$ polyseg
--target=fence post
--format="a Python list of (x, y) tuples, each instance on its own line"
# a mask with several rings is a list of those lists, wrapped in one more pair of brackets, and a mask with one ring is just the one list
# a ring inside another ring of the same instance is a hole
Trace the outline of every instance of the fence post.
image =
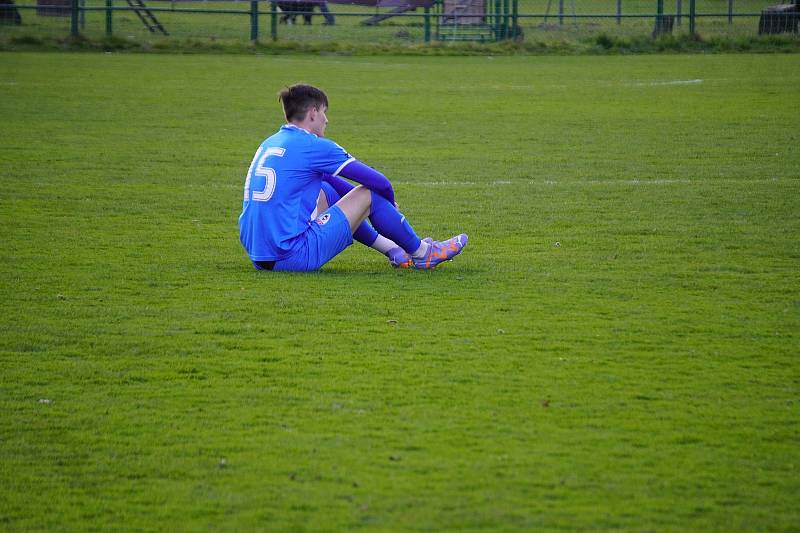
[(258, 41), (258, 0), (251, 0), (250, 5), (250, 20), (251, 24), (250, 39), (253, 43)]
[(502, 37), (501, 36), (501, 0), (495, 0), (495, 17), (494, 21), (495, 35), (495, 41), (499, 41)]
[(681, 26), (682, 22), (682, 0), (677, 0), (676, 8), (677, 14), (677, 22), (678, 26)]
[(430, 40), (430, 32), (431, 28), (430, 21), (430, 6), (425, 5), (424, 10), (424, 42), (429, 44)]
[(728, 21), (729, 25), (731, 25), (733, 21), (733, 0), (728, 0)]
[(519, 39), (520, 35), (519, 34), (520, 29), (518, 23), (518, 0), (512, 0), (512, 14), (511, 25), (512, 23), (511, 32), (511, 37), (515, 40)]
[(695, 27), (696, 5), (696, 0), (689, 0), (689, 32), (693, 37), (695, 34)]
[(622, 0), (617, 0), (616, 5), (616, 16), (617, 24), (621, 24), (622, 16), (621, 18), (622, 12)]
[(564, 18), (564, 0), (559, 0), (559, 24), (563, 26)]
[(503, 0), (503, 23), (502, 38), (507, 40), (510, 36), (509, 21), (510, 12), (509, 14), (510, 9), (509, 0)]
[(113, 0), (106, 0), (106, 36), (110, 38), (113, 34)]
[(277, 41), (278, 37), (277, 32), (278, 21), (277, 14), (277, 6), (276, 2), (270, 2), (271, 10), (271, 37), (273, 41)]
[(79, 13), (78, 4), (79, 0), (71, 0), (71, 11), (70, 30), (71, 36), (76, 37), (79, 35), (78, 24), (78, 11)]

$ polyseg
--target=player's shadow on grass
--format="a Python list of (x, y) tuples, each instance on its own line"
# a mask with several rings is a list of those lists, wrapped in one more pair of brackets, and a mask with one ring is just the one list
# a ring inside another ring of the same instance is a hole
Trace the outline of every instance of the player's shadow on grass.
[(218, 271), (225, 271), (233, 275), (238, 274), (253, 274), (259, 276), (273, 277), (278, 276), (295, 278), (300, 279), (304, 277), (321, 277), (332, 280), (338, 278), (351, 282), (360, 278), (367, 279), (373, 281), (383, 278), (390, 280), (400, 279), (407, 280), (429, 280), (439, 278), (443, 280), (454, 280), (458, 281), (489, 273), (488, 268), (479, 268), (462, 264), (441, 266), (434, 270), (394, 269), (383, 263), (373, 264), (369, 263), (359, 264), (338, 264), (334, 262), (323, 266), (320, 270), (313, 272), (283, 272), (257, 271), (251, 268), (246, 264), (237, 264), (227, 263), (219, 266)]
[(423, 279), (428, 280), (434, 277), (441, 277), (444, 279), (451, 279), (459, 277), (473, 276), (479, 274), (485, 274), (488, 270), (464, 266), (439, 268), (425, 271), (412, 269), (402, 270), (398, 270), (392, 269), (387, 271), (386, 267), (367, 267), (355, 268), (344, 266), (329, 265), (312, 274), (316, 275), (334, 277), (346, 277), (351, 279), (355, 276), (359, 277), (363, 276), (372, 279), (383, 276), (393, 279)]

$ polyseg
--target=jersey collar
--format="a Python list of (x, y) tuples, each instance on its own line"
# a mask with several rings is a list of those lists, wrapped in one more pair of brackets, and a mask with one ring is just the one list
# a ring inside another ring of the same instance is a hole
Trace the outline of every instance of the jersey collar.
[(316, 135), (307, 130), (296, 125), (291, 123), (287, 123), (282, 126), (281, 129), (295, 130), (303, 132), (310, 135)]

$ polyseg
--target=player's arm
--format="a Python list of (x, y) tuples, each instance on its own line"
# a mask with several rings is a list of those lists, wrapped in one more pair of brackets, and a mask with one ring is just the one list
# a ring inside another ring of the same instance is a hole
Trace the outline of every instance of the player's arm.
[(323, 173), (322, 177), (323, 181), (331, 185), (337, 194), (341, 197), (343, 197), (351, 191), (354, 187), (353, 185), (343, 179), (328, 173)]
[[(342, 168), (338, 173), (338, 175), (363, 185), (367, 188), (385, 198), (395, 206), (395, 198), (393, 188), (387, 177), (381, 173), (365, 164), (357, 160), (353, 159)], [(329, 181), (334, 188), (338, 192), (337, 185)], [(335, 179), (335, 175), (330, 177)]]
[(334, 177), (340, 176), (360, 184), (389, 201), (392, 205), (396, 205), (393, 188), (387, 177), (381, 173), (356, 159), (349, 154), (340, 146), (331, 140), (323, 138), (311, 137), (309, 139), (314, 143), (312, 152), (313, 158), (313, 168), (325, 174), (330, 174)]

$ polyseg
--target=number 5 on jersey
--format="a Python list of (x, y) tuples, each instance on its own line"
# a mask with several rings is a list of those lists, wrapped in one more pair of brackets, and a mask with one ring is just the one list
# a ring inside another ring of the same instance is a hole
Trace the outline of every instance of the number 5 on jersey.
[[(270, 147), (265, 149), (262, 145), (257, 152), (248, 170), (244, 188), (244, 201), (257, 201), (266, 202), (271, 198), (274, 192), (277, 178), (276, 172), (273, 168), (266, 166), (267, 160), (270, 156), (283, 157), (286, 149), (278, 147)], [(252, 199), (250, 196), (251, 191), (250, 186), (252, 176), (261, 177), (265, 178), (263, 190), (252, 190)]]

